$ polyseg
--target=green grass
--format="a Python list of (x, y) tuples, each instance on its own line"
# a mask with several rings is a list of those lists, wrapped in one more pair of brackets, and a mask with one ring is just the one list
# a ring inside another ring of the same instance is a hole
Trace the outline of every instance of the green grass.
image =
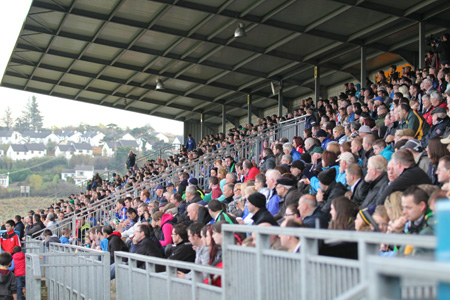
[(0, 199), (0, 221), (3, 222), (10, 219), (13, 219), (15, 215), (26, 216), (28, 211), (32, 210), (36, 211), (36, 209), (47, 209), (51, 204), (55, 202), (55, 198), (33, 197), (16, 197), (18, 198)]

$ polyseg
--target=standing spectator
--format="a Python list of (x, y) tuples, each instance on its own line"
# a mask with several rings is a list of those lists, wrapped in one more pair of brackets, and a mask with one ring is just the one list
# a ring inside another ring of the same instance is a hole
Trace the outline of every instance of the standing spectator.
[(10, 300), (11, 299), (17, 300), (17, 280), (15, 275), (7, 269), (11, 266), (12, 258), (11, 254), (8, 252), (0, 253), (0, 295), (2, 295), (2, 298)]
[(19, 232), (19, 238), (22, 239), (23, 239), (25, 235), (24, 236), (25, 227), (22, 221), (21, 222), (21, 217), (20, 215), (16, 215), (14, 219), (15, 224), (14, 229), (15, 232)]
[(135, 165), (136, 154), (131, 150), (130, 150), (127, 160), (126, 165), (128, 170), (130, 170), (131, 167), (132, 169)]
[(450, 64), (450, 34), (448, 33), (444, 33), (442, 39), (442, 43), (441, 41), (438, 45), (432, 44), (432, 46), (434, 49), (435, 53), (439, 53), (439, 60), (441, 65), (444, 66), (448, 67)]
[(23, 288), (25, 288), (25, 276), (26, 272), (25, 255), (22, 251), (22, 249), (20, 246), (16, 246), (15, 248), (14, 246), (13, 252), (12, 259), (13, 257), (15, 267), (14, 272), (15, 275), (17, 280), (17, 298), (18, 300), (22, 300), (24, 299), (23, 292)]
[(13, 220), (9, 220), (5, 222), (5, 226), (6, 232), (3, 233), (0, 239), (0, 249), (11, 254), (13, 253), (13, 250), (15, 246), (21, 246), (20, 238), (19, 237), (14, 231), (14, 226), (15, 224)]
[(196, 147), (196, 143), (194, 139), (191, 134), (188, 134), (188, 136), (185, 147), (186, 147), (188, 151), (191, 151), (195, 149)]

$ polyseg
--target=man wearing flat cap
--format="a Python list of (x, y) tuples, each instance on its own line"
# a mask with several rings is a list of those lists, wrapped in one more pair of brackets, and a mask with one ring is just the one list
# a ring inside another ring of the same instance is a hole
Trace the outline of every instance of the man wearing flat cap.
[(248, 208), (249, 212), (253, 214), (252, 218), (256, 226), (262, 223), (270, 223), (271, 225), (278, 226), (277, 222), (270, 212), (266, 208), (266, 197), (262, 194), (257, 192), (248, 196), (246, 205)]
[(320, 188), (317, 193), (316, 197), (322, 208), (321, 210), (329, 220), (331, 217), (330, 213), (332, 200), (340, 196), (344, 196), (347, 190), (344, 185), (335, 181), (336, 175), (336, 168), (330, 168), (326, 170), (319, 173), (318, 177)]
[(292, 204), (296, 204), (302, 195), (302, 193), (297, 190), (296, 183), (293, 179), (289, 178), (282, 177), (277, 179), (277, 183), (276, 188), (277, 194), (280, 198), (279, 203), (279, 209), (278, 213), (274, 216), (276, 220), (281, 219), (285, 214), (286, 208)]

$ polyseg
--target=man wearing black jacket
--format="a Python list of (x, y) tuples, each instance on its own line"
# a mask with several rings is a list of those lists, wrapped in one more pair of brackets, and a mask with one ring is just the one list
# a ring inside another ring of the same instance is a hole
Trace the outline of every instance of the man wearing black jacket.
[[(130, 252), (133, 253), (154, 257), (163, 258), (163, 249), (160, 243), (154, 234), (153, 229), (149, 223), (143, 223), (137, 227), (134, 233), (133, 239), (130, 248)], [(164, 266), (157, 266), (155, 271), (159, 272), (164, 271)], [(143, 268), (145, 262), (138, 262), (137, 266), (140, 268)]]
[(256, 226), (262, 223), (269, 223), (274, 226), (278, 226), (277, 222), (270, 212), (266, 208), (266, 197), (262, 194), (257, 192), (248, 196), (246, 205), (248, 208), (249, 212), (253, 214), (252, 218)]
[(400, 149), (393, 154), (391, 160), (393, 164), (394, 172), (398, 177), (398, 178), (391, 182), (377, 198), (377, 205), (383, 205), (387, 196), (396, 191), (405, 191), (409, 186), (423, 184), (431, 184), (431, 180), (425, 172), (415, 164), (414, 156), (409, 150), (405, 149)]
[[(183, 261), (188, 262), (195, 262), (196, 254), (192, 247), (192, 244), (188, 240), (187, 227), (182, 224), (176, 224), (173, 228), (172, 235), (173, 245), (167, 247), (165, 255), (167, 259)], [(183, 269), (179, 269), (177, 270), (184, 273), (187, 273), (191, 270)]]

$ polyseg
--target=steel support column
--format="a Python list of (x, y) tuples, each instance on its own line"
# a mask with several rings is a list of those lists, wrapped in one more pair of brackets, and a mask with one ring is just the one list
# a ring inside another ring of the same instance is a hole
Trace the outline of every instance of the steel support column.
[(281, 84), (280, 89), (278, 93), (278, 116), (280, 117), (282, 116), (283, 102), (283, 87), (281, 82)]
[(248, 122), (247, 122), (248, 124), (252, 123), (252, 96), (251, 94), (247, 94), (248, 113)]
[(425, 66), (425, 54), (426, 56), (425, 47), (425, 23), (423, 22), (419, 22), (419, 53), (418, 64), (418, 68), (423, 69)]
[(203, 112), (200, 116), (200, 118), (201, 132), (200, 130), (201, 134), (199, 135), (201, 135), (200, 140), (203, 139), (204, 135), (204, 116)]
[(226, 114), (225, 105), (222, 105), (222, 131), (225, 135), (226, 127)]
[(363, 46), (360, 48), (361, 52), (361, 76), (360, 80), (361, 88), (366, 88), (366, 79), (367, 75), (366, 68), (366, 47)]
[(315, 66), (314, 69), (314, 75), (315, 89), (314, 94), (315, 92), (315, 104), (317, 108), (317, 104), (320, 98), (320, 70), (319, 66)]

